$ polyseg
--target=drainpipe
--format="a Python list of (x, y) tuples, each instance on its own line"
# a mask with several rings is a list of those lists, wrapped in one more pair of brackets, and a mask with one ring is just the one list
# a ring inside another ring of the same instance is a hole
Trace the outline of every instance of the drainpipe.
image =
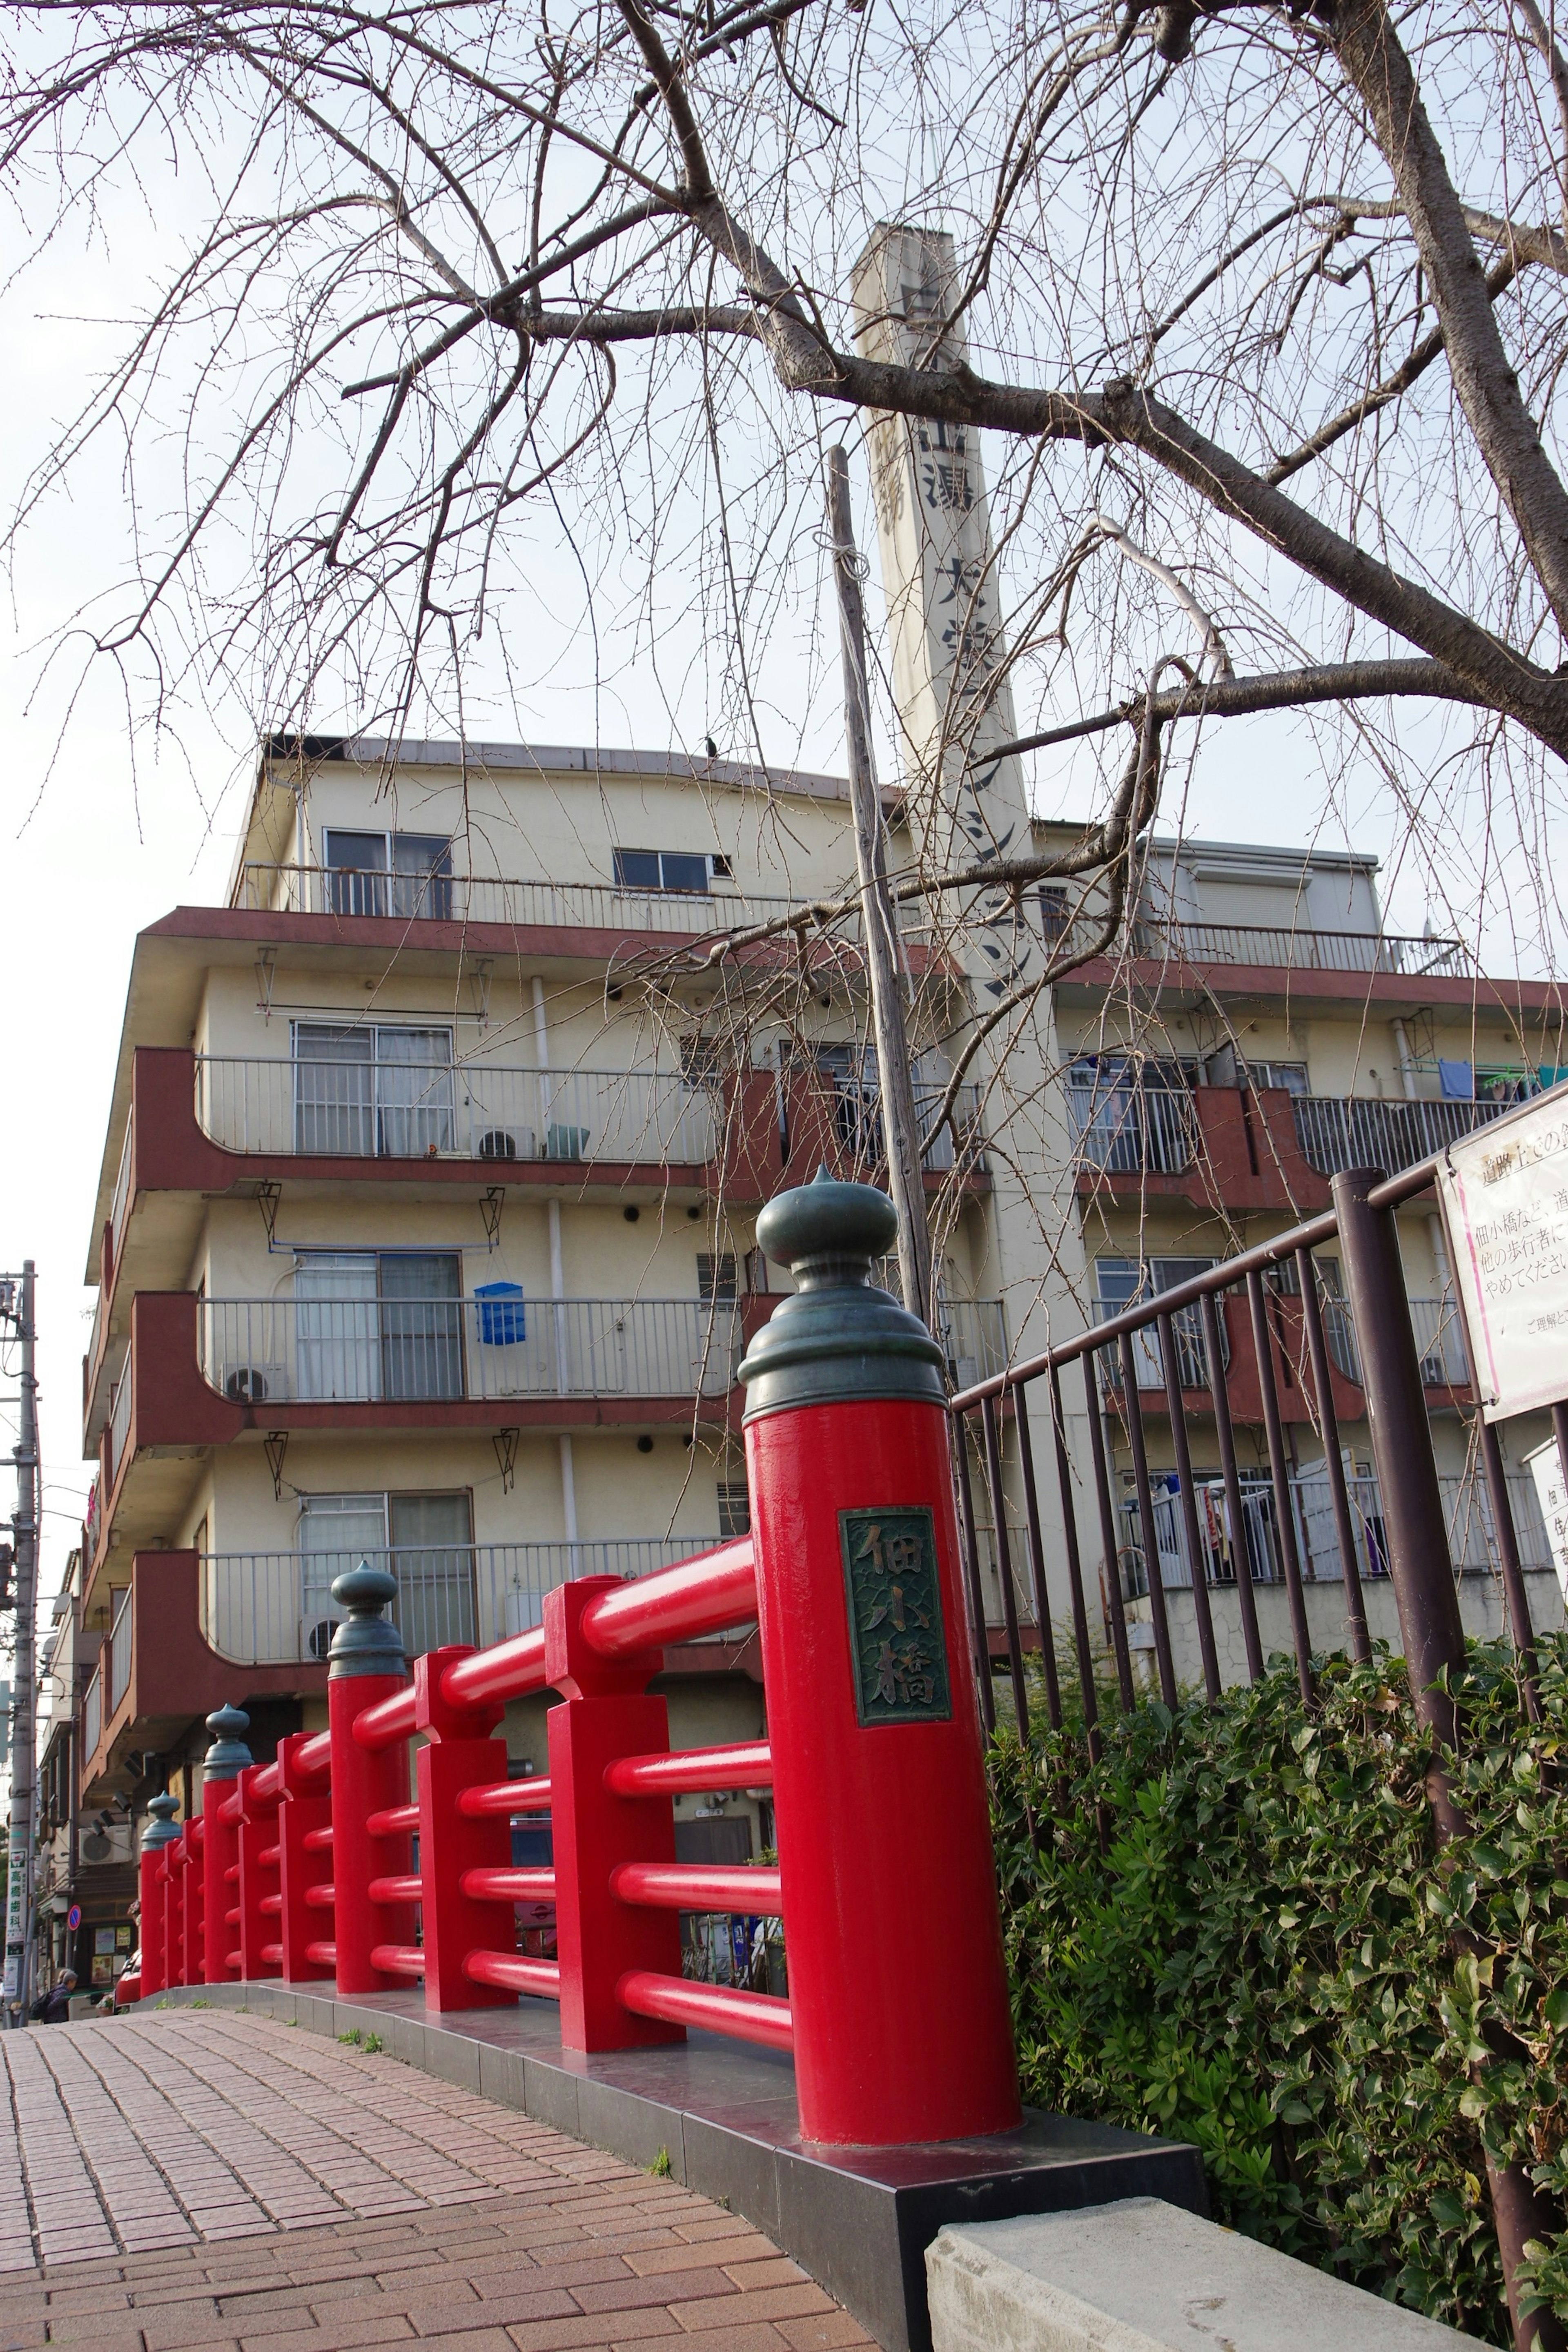
[(1418, 1099), (1413, 1058), (1404, 1018), (1395, 1018), (1391, 1024), (1398, 1055), (1398, 1064), (1405, 1097), (1410, 1100)]
[[(552, 1298), (554, 1305), (558, 1394), (567, 1394), (567, 1341), (560, 1202), (553, 1195), (547, 1202), (547, 1214)], [(541, 1143), (547, 1143), (550, 1094), (545, 1076), (549, 1067), (548, 1038), (543, 982), (536, 972), (531, 979), (531, 996), (537, 1065), (540, 1072)], [(576, 1547), (578, 1535), (572, 1437), (563, 1432), (558, 1440), (563, 1528), (568, 1547)]]

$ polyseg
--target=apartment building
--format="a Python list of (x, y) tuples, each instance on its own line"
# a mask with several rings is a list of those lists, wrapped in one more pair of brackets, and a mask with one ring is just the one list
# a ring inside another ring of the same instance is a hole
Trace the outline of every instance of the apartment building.
[[(137, 941), (96, 1212), (97, 1314), (84, 1371), (84, 1433), (99, 1467), (67, 1636), (77, 1822), (140, 1808), (157, 1787), (196, 1807), (206, 1711), (238, 1698), (260, 1757), (287, 1731), (322, 1724), (333, 1576), (363, 1557), (393, 1568), (406, 1648), (498, 1638), (538, 1622), (543, 1591), (570, 1574), (637, 1575), (747, 1525), (736, 1364), (787, 1280), (754, 1247), (760, 1205), (819, 1166), (875, 1180), (883, 1145), (854, 922), (778, 942), (765, 929), (784, 909), (839, 893), (854, 863), (847, 789), (837, 779), (634, 754), (361, 741), (266, 744), (226, 907), (176, 908)], [(1058, 1108), (1020, 1131), (1071, 1138), (1060, 1158), (988, 1148), (1006, 1097), (971, 1089), (929, 1150), (925, 1184), (943, 1237), (935, 1316), (955, 1387), (1324, 1206), (1334, 1168), (1406, 1165), (1557, 1074), (1560, 1005), (1546, 985), (1479, 976), (1458, 944), (1388, 934), (1367, 858), (1164, 843), (1147, 857), (1128, 953), (1076, 968), (1056, 986), (1042, 1026)], [(1221, 1316), (1248, 1525), (1225, 1524), (1197, 1318), (1177, 1318), (1176, 1339), (1222, 1654), (1240, 1670), (1236, 1554), (1245, 1541), (1268, 1643), (1286, 1636), (1258, 1379), (1244, 1304)], [(1423, 1214), (1401, 1225), (1469, 1626), (1499, 1623), (1495, 1561), (1469, 1450), (1468, 1377), (1438, 1234)], [(1344, 1597), (1295, 1305), (1284, 1283), (1270, 1297), (1300, 1549), (1316, 1638), (1339, 1640)], [(679, 1745), (757, 1736), (765, 1724), (751, 1644), (718, 1639), (669, 1654), (663, 1682)], [(920, 1103), (941, 1098), (975, 985), (919, 917), (906, 929)], [(1186, 1559), (1157, 1339), (1135, 1352), (1179, 1665), (1196, 1680)], [(1352, 1339), (1331, 1301), (1327, 1322), (1374, 1632), (1396, 1635)], [(680, 1843), (690, 1858), (743, 1858), (772, 1842), (763, 1797), (683, 1799)], [(1122, 1402), (1113, 1380), (1094, 1399), (1122, 1509), (1114, 1573), (1139, 1621), (1148, 1609)], [(1538, 1623), (1561, 1615), (1519, 1427), (1506, 1434)], [(510, 1709), (504, 1732), (519, 1776), (544, 1765), (543, 1699)], [(1043, 956), (1088, 919), (1047, 886), (1027, 910)], [(1085, 1496), (1091, 1491), (1089, 1402), (1066, 1382), (1067, 1442)], [(1067, 1614), (1059, 1540), (1047, 1543), (1054, 1614)], [(1003, 1604), (991, 1546), (986, 1607), (999, 1654)], [(1016, 1455), (1004, 1432), (1005, 1508), (1017, 1509)], [(895, 860), (908, 854), (898, 800), (888, 801)], [(739, 932), (752, 943), (715, 963), (709, 944)]]
[[(1117, 964), (1087, 962), (1055, 992), (1078, 1160), (1074, 1174), (1086, 1274), (1085, 1317), (1095, 1322), (1327, 1208), (1332, 1174), (1353, 1166), (1404, 1170), (1563, 1077), (1563, 994), (1554, 984), (1486, 975), (1457, 940), (1396, 937), (1384, 928), (1372, 859), (1207, 843), (1157, 845), (1148, 860), (1128, 950)], [(1234, 1580), (1242, 1543), (1260, 1595), (1265, 1643), (1289, 1644), (1258, 1364), (1246, 1297), (1229, 1293), (1219, 1314), (1247, 1526), (1231, 1529), (1224, 1507), (1201, 1317), (1194, 1307), (1177, 1314), (1173, 1332), (1217, 1629), (1230, 1672), (1241, 1667)], [(1441, 1224), (1429, 1193), (1396, 1220), (1466, 1627), (1493, 1633), (1501, 1625), (1496, 1538), (1473, 1442), (1474, 1402)], [(1314, 1638), (1331, 1647), (1343, 1638), (1343, 1585), (1295, 1274), (1286, 1267), (1267, 1282), (1274, 1375), (1289, 1461), (1296, 1534)], [(1334, 1399), (1373, 1633), (1398, 1642), (1355, 1347), (1331, 1248), (1317, 1255)], [(1191, 1583), (1160, 1340), (1152, 1329), (1133, 1349), (1156, 1492), (1155, 1519), (1181, 1672), (1198, 1679)], [(1544, 1413), (1500, 1431), (1535, 1624), (1561, 1623), (1563, 1602), (1526, 1455), (1551, 1434)], [(1122, 1590), (1134, 1603), (1148, 1588), (1119, 1381), (1101, 1374), (1106, 1434), (1120, 1488)], [(1046, 919), (1065, 938), (1071, 927), (1059, 899)]]
[[(91, 1271), (100, 1297), (83, 1376), (85, 1445), (99, 1465), (79, 1577), (81, 1640), (100, 1646), (79, 1707), (81, 1804), (171, 1787), (187, 1811), (198, 1802), (203, 1716), (223, 1698), (247, 1706), (253, 1752), (323, 1720), (333, 1577), (363, 1557), (394, 1569), (405, 1648), (499, 1639), (538, 1622), (544, 1591), (569, 1575), (636, 1575), (746, 1528), (736, 1366), (784, 1280), (755, 1249), (755, 1214), (771, 1194), (818, 1168), (874, 1176), (882, 1147), (861, 961), (849, 925), (761, 943), (715, 967), (703, 941), (842, 888), (854, 863), (846, 785), (830, 777), (539, 748), (288, 741), (265, 745), (226, 906), (176, 908), (138, 939), (102, 1163)], [(929, 1153), (928, 1188), (947, 1202), (938, 1317), (956, 1382), (1005, 1361), (1007, 1280), (1032, 1296), (1040, 1270), (999, 1257), (971, 1088)], [(680, 1745), (758, 1736), (763, 1720), (754, 1643), (717, 1640), (670, 1654), (664, 1683)], [(917, 1096), (927, 1106), (944, 1090), (958, 974), (913, 923), (905, 948), (918, 997)], [(743, 1857), (772, 1841), (765, 1798), (685, 1799), (681, 1840), (693, 1857)], [(543, 1702), (515, 1707), (505, 1731), (520, 1774), (544, 1764)]]

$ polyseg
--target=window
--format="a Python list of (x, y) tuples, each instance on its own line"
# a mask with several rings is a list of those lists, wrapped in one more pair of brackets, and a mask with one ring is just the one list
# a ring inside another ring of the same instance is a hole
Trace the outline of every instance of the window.
[[(1216, 1262), (1211, 1257), (1155, 1257), (1144, 1262), (1124, 1258), (1101, 1257), (1095, 1261), (1097, 1297), (1101, 1319), (1107, 1319), (1136, 1303), (1146, 1301), (1208, 1270)], [(1173, 1318), (1180, 1384), (1184, 1391), (1207, 1388), (1207, 1367), (1201, 1308), (1195, 1304), (1179, 1309)], [(1164, 1370), (1157, 1328), (1152, 1322), (1131, 1335), (1138, 1389), (1163, 1391)], [(1110, 1352), (1100, 1360), (1110, 1370), (1117, 1359)]]
[(1047, 946), (1055, 946), (1063, 940), (1068, 928), (1069, 917), (1068, 893), (1065, 885), (1047, 884), (1041, 886), (1038, 893), (1044, 937)]
[(729, 857), (712, 854), (617, 848), (614, 850), (615, 884), (620, 889), (707, 896), (715, 877), (731, 877)]
[(1293, 1096), (1305, 1097), (1310, 1093), (1308, 1068), (1306, 1063), (1267, 1061), (1248, 1058), (1245, 1066), (1247, 1081), (1254, 1087), (1282, 1089)]
[(1195, 1143), (1189, 1091), (1196, 1077), (1196, 1065), (1181, 1060), (1110, 1054), (1078, 1057), (1068, 1070), (1068, 1104), (1084, 1161), (1114, 1173), (1179, 1173), (1191, 1163)]
[(716, 1486), (719, 1534), (725, 1538), (732, 1538), (750, 1533), (751, 1525), (748, 1486), (745, 1481), (720, 1480)]
[(697, 1261), (700, 1299), (705, 1303), (734, 1302), (738, 1295), (736, 1257), (731, 1252), (716, 1255), (699, 1252)]
[(296, 1392), (302, 1401), (362, 1401), (459, 1398), (464, 1394), (460, 1259), (454, 1254), (345, 1252), (311, 1252), (298, 1258), (294, 1280), (296, 1309)]
[(327, 911), (343, 914), (450, 919), (452, 914), (451, 845), (448, 837), (410, 833), (370, 832), (329, 828), (324, 836)]
[(340, 1156), (429, 1157), (454, 1149), (453, 1041), (451, 1029), (366, 1024), (342, 1025), (302, 1023), (294, 1024), (295, 1150)]
[(372, 1492), (367, 1494), (311, 1495), (302, 1497), (300, 1528), (302, 1612), (306, 1647), (311, 1656), (325, 1656), (334, 1623), (343, 1615), (330, 1593), (333, 1578), (364, 1560), (393, 1572), (399, 1587), (391, 1612), (410, 1657), (448, 1643), (475, 1642), (476, 1621), (470, 1505), (467, 1493), (431, 1494)]

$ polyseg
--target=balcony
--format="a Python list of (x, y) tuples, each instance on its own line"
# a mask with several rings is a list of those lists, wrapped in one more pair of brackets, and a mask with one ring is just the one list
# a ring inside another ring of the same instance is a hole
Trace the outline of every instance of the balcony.
[[(457, 925), (465, 930), (491, 926), (505, 929), (569, 929), (597, 932), (608, 939), (632, 934), (700, 937), (769, 922), (804, 906), (800, 897), (759, 894), (723, 885), (705, 891), (668, 890), (519, 878), (257, 863), (244, 865), (230, 904), (238, 911), (278, 915)], [(931, 909), (920, 899), (898, 907), (899, 929), (909, 941), (934, 937)], [(854, 909), (828, 928), (841, 934), (858, 926)], [(854, 897), (854, 884), (847, 882), (826, 894), (832, 900)]]
[(1380, 1168), (1390, 1176), (1429, 1157), (1502, 1115), (1509, 1106), (1500, 1103), (1301, 1097), (1290, 1098), (1300, 1150), (1310, 1166), (1325, 1177), (1351, 1168)]
[(409, 1656), (451, 1643), (488, 1645), (541, 1622), (543, 1595), (570, 1578), (601, 1575), (636, 1578), (718, 1545), (719, 1536), (518, 1543), (387, 1550), (203, 1554), (200, 1562), (201, 1630), (208, 1648), (238, 1664), (324, 1663), (340, 1612), (331, 1598), (331, 1580), (364, 1559), (393, 1572), (399, 1587), (392, 1612)]
[[(184, 1735), (192, 1721), (235, 1696), (234, 1663), (218, 1654), (204, 1637), (199, 1607), (198, 1559), (195, 1551), (138, 1551), (132, 1563), (130, 1582), (114, 1594), (111, 1631), (100, 1648), (99, 1664), (82, 1693), (79, 1716), (79, 1796), (83, 1806), (97, 1803), (137, 1778), (141, 1751), (163, 1751)], [(244, 1696), (252, 1699), (325, 1693), (325, 1665), (307, 1662), (250, 1663)]]
[(302, 1298), (202, 1299), (198, 1307), (198, 1363), (205, 1383), (234, 1405), (364, 1404), (564, 1398), (724, 1398), (732, 1386), (743, 1343), (741, 1303), (661, 1299), (416, 1298), (363, 1295)]
[(1500, 1103), (1317, 1097), (1274, 1088), (1194, 1087), (1131, 1074), (1092, 1086), (1070, 1083), (1067, 1091), (1081, 1191), (1146, 1196), (1163, 1192), (1212, 1207), (1286, 1209), (1301, 1215), (1327, 1203), (1327, 1179), (1349, 1167), (1378, 1167), (1394, 1175), (1489, 1123), (1509, 1107)]
[(265, 1059), (195, 1056), (195, 1111), (201, 1132), (225, 1150), (248, 1155), (418, 1160), (451, 1158), (494, 1164), (499, 1174), (510, 1162), (542, 1160), (573, 1166), (703, 1166), (713, 1159), (716, 1144), (714, 1094), (671, 1073), (583, 1070), (556, 1072), (475, 1062), (459, 1065), (370, 1061), (368, 1039), (361, 1058)]
[[(1464, 1337), (1451, 1293), (1439, 1297), (1414, 1297), (1407, 1300), (1424, 1388), (1443, 1397), (1428, 1397), (1429, 1405), (1445, 1400), (1448, 1392), (1468, 1396), (1469, 1373)], [(1274, 1378), (1281, 1418), (1288, 1422), (1312, 1421), (1306, 1399), (1311, 1392), (1310, 1360), (1299, 1293), (1283, 1284), (1295, 1278), (1290, 1268), (1280, 1282), (1267, 1280), (1266, 1294), (1274, 1339)], [(1227, 1394), (1234, 1421), (1252, 1424), (1261, 1420), (1261, 1397), (1248, 1309), (1244, 1297), (1233, 1293), (1216, 1301)], [(1364, 1412), (1360, 1360), (1349, 1307), (1332, 1295), (1320, 1297), (1320, 1309), (1333, 1382), (1336, 1414), (1347, 1422), (1360, 1421)], [(1200, 1417), (1206, 1407), (1208, 1380), (1201, 1310), (1189, 1305), (1171, 1317), (1180, 1386)], [(1141, 1402), (1164, 1406), (1166, 1397), (1163, 1351), (1159, 1329), (1152, 1323), (1131, 1334), (1134, 1373)], [(1100, 1354), (1100, 1393), (1107, 1401), (1120, 1398), (1121, 1378), (1119, 1356), (1108, 1349)], [(1101, 1317), (1120, 1311), (1120, 1300), (1100, 1304)]]
[[(1131, 926), (1131, 950), (1141, 961), (1190, 968), (1216, 964), (1266, 969), (1284, 973), (1314, 972), (1395, 976), (1410, 980), (1468, 978), (1474, 968), (1469, 951), (1460, 940), (1359, 932), (1186, 921), (1163, 921), (1140, 915)], [(1089, 918), (1062, 923), (1047, 912), (1047, 938), (1053, 947), (1089, 949), (1099, 936), (1099, 925)]]

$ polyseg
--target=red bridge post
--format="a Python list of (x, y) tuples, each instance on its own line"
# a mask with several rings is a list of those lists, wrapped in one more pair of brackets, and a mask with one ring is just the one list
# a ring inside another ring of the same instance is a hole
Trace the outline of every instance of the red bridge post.
[(426, 1654), (415, 1662), (416, 1729), (428, 1735), (416, 1759), (419, 1816), (422, 1939), (426, 1958), (424, 1983), (426, 2010), (440, 2011), (516, 2005), (515, 1990), (470, 1979), (464, 1964), (475, 1949), (507, 1950), (515, 1945), (515, 1911), (512, 1900), (472, 1895), (463, 1884), (468, 1870), (510, 1866), (511, 1853), (510, 1824), (506, 1819), (468, 1817), (458, 1803), (464, 1790), (508, 1780), (506, 1739), (491, 1736), (504, 1711), (503, 1704), (456, 1707), (441, 1695), (441, 1679), (447, 1666), (474, 1653), (470, 1645), (452, 1645)]
[(332, 1879), (332, 1853), (330, 1838), (323, 1842), (322, 1833), (332, 1830), (332, 1805), (325, 1777), (303, 1770), (300, 1752), (318, 1736), (300, 1731), (286, 1737), (278, 1747), (277, 1762), (282, 1797), (278, 1814), (279, 1871), (281, 1969), (285, 1981), (298, 1984), (332, 1977), (334, 1970), (318, 1953), (331, 1923), (329, 1909), (311, 1901)]
[(209, 1983), (233, 1981), (239, 1978), (237, 1919), (238, 1822), (225, 1818), (225, 1808), (234, 1794), (238, 1773), (253, 1761), (243, 1738), (250, 1718), (242, 1709), (226, 1704), (205, 1718), (213, 1738), (203, 1766), (204, 1980)]
[(792, 1267), (798, 1287), (758, 1335), (740, 1372), (748, 1392), (744, 1417), (802, 2136), (816, 2142), (900, 2145), (1000, 2132), (1021, 2119), (982, 1750), (962, 1594), (942, 1349), (921, 1322), (868, 1281), (870, 1263), (894, 1244), (893, 1205), (874, 1189), (821, 1178), (769, 1203), (756, 1229), (767, 1255)]
[(148, 1809), (151, 1818), (140, 1840), (139, 1870), (141, 1966), (138, 1979), (138, 1999), (164, 1990), (168, 1985), (165, 1913), (168, 1889), (164, 1863), (167, 1850), (181, 1835), (173, 1820), (178, 1801), (171, 1793), (161, 1792), (151, 1799)]
[(663, 1664), (661, 1649), (611, 1659), (592, 1649), (582, 1631), (584, 1611), (601, 1595), (622, 1589), (616, 1578), (584, 1578), (544, 1595), (545, 1673), (561, 1701), (547, 1714), (563, 2045), (573, 2050), (593, 2052), (684, 2040), (685, 2027), (637, 2014), (624, 2005), (617, 1990), (624, 1976), (643, 1970), (680, 1979), (679, 1915), (626, 1905), (612, 1891), (612, 1873), (625, 1863), (674, 1864), (673, 1811), (668, 1796), (620, 1796), (606, 1787), (606, 1769), (623, 1757), (668, 1751), (668, 1703), (645, 1688)]
[[(330, 1653), (328, 1686), (335, 1970), (338, 1991), (344, 1996), (387, 1989), (405, 1980), (376, 1969), (371, 1957), (377, 1945), (412, 1946), (416, 1913), (413, 1904), (373, 1904), (369, 1889), (374, 1879), (411, 1874), (414, 1810), (410, 1795), (407, 1752), (403, 1738), (372, 1750), (354, 1738), (354, 1721), (369, 1708), (398, 1697), (409, 1689), (406, 1661), (399, 1633), (383, 1611), (397, 1593), (395, 1577), (364, 1562), (333, 1580), (332, 1597), (349, 1614), (334, 1632)], [(400, 1824), (372, 1831), (373, 1819), (390, 1812), (401, 1816)]]

